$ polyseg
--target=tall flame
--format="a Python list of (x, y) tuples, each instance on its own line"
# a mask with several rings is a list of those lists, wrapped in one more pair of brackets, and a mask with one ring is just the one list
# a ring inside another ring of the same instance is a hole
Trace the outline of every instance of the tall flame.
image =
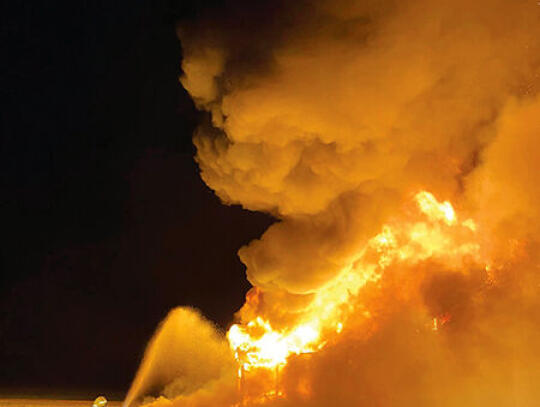
[[(479, 259), (479, 245), (474, 241), (476, 226), (472, 219), (459, 220), (451, 203), (447, 201), (440, 202), (428, 191), (420, 191), (414, 195), (417, 211), (412, 221), (408, 215), (403, 219), (393, 219), (382, 227), (380, 233), (370, 239), (364, 247), (359, 248), (357, 254), (342, 270), (338, 276), (317, 292), (312, 302), (305, 313), (295, 325), (280, 329), (274, 329), (270, 321), (258, 316), (244, 324), (233, 324), (226, 335), (239, 367), (239, 377), (245, 372), (255, 371), (259, 369), (273, 370), (287, 364), (289, 356), (311, 353), (321, 349), (335, 336), (340, 334), (346, 327), (347, 316), (355, 309), (347, 303), (369, 282), (377, 282), (390, 265), (401, 262), (414, 264), (428, 258), (451, 258), (453, 262), (467, 257)], [(450, 319), (451, 315), (443, 315), (433, 319), (432, 328), (435, 332)], [(365, 310), (364, 314), (367, 319), (370, 315), (369, 310)]]

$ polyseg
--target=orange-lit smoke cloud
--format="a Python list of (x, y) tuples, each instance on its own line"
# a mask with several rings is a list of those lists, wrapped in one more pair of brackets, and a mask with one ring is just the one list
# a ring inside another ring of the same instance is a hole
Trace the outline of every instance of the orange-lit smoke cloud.
[[(387, 268), (382, 279), (349, 300), (355, 309), (369, 310), (372, 316), (366, 326), (365, 317), (353, 312), (340, 338), (317, 353), (291, 358), (280, 379), (287, 398), (260, 402), (265, 405), (288, 406), (480, 406), (531, 406), (540, 403), (540, 338), (540, 272), (537, 254), (540, 232), (540, 6), (529, 0), (384, 1), (330, 1), (254, 2), (212, 11), (178, 30), (184, 50), (182, 83), (200, 109), (209, 112), (209, 122), (201, 125), (194, 138), (202, 178), (226, 204), (240, 204), (246, 209), (269, 212), (279, 220), (259, 239), (238, 251), (250, 281), (257, 289), (257, 297), (237, 314), (245, 322), (257, 314), (281, 327), (301, 317), (316, 293), (342, 271), (384, 224), (398, 218), (405, 202), (419, 190), (429, 190), (441, 200), (449, 199), (464, 216), (476, 220), (481, 263), (476, 259), (454, 262), (431, 258)], [(180, 406), (210, 406), (220, 402), (217, 393), (202, 401), (193, 391), (179, 391), (155, 402)], [(435, 333), (425, 320), (449, 314), (451, 318)]]

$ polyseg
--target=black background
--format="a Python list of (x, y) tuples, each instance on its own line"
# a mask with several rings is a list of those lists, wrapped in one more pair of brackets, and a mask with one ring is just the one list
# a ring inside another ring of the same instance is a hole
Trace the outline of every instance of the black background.
[(223, 205), (201, 181), (193, 158), (192, 131), (202, 118), (179, 83), (181, 47), (175, 33), (176, 23), (196, 19), (201, 11), (217, 3), (147, 0), (81, 0), (60, 2), (22, 1), (4, 2), (2, 13), (2, 95), (1, 198), (0, 375), (0, 395), (22, 395), (91, 398), (102, 392), (119, 399), (127, 391), (148, 340), (157, 324), (172, 306), (188, 304), (200, 308), (205, 315), (226, 329), (249, 287), (235, 251), (242, 245), (261, 234), (272, 220), (266, 216)]

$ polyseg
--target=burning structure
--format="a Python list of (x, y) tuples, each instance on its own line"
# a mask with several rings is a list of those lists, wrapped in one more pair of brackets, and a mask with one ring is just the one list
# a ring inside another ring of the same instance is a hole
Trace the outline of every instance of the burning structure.
[(184, 50), (182, 83), (200, 109), (208, 113), (208, 122), (201, 124), (194, 138), (202, 178), (226, 204), (238, 204), (253, 211), (266, 211), (279, 219), (260, 238), (239, 250), (252, 287), (226, 336), (191, 309), (174, 309), (151, 342), (124, 406), (143, 404), (154, 407), (213, 406), (534, 406), (540, 401), (540, 264), (537, 251), (540, 234), (540, 7), (533, 1), (376, 1), (291, 1), (255, 2), (235, 8), (213, 10), (178, 29)]

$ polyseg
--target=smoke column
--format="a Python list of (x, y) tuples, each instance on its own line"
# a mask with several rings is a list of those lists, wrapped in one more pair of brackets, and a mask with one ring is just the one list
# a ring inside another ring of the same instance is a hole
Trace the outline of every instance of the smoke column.
[[(197, 20), (178, 27), (184, 53), (182, 83), (199, 109), (208, 112), (207, 121), (201, 124), (194, 137), (202, 179), (227, 204), (239, 204), (249, 210), (268, 212), (278, 219), (261, 237), (238, 251), (253, 288), (237, 318), (242, 323), (257, 314), (278, 328), (294, 323), (312, 307), (315, 295), (339, 274), (385, 224), (395, 222), (417, 190), (428, 190), (441, 201), (449, 200), (462, 215), (476, 222), (478, 253), (489, 265), (465, 257), (458, 262), (429, 257), (388, 269), (375, 287), (349, 299), (354, 311), (338, 340), (308, 357), (291, 358), (280, 379), (287, 398), (258, 401), (252, 405), (300, 406), (532, 406), (540, 403), (540, 270), (538, 251), (540, 227), (540, 8), (534, 0), (389, 1), (299, 1), (238, 2), (210, 9)], [(149, 372), (146, 386), (163, 397), (146, 400), (154, 406), (226, 406), (240, 403), (233, 365), (214, 353), (201, 365), (209, 371), (183, 375), (197, 378), (194, 385), (171, 386), (179, 372), (163, 373), (157, 381)], [(435, 335), (425, 327), (425, 318), (451, 314)], [(365, 309), (370, 313), (370, 323), (365, 323)], [(210, 342), (225, 340), (216, 334)], [(177, 355), (178, 367), (185, 362)]]

